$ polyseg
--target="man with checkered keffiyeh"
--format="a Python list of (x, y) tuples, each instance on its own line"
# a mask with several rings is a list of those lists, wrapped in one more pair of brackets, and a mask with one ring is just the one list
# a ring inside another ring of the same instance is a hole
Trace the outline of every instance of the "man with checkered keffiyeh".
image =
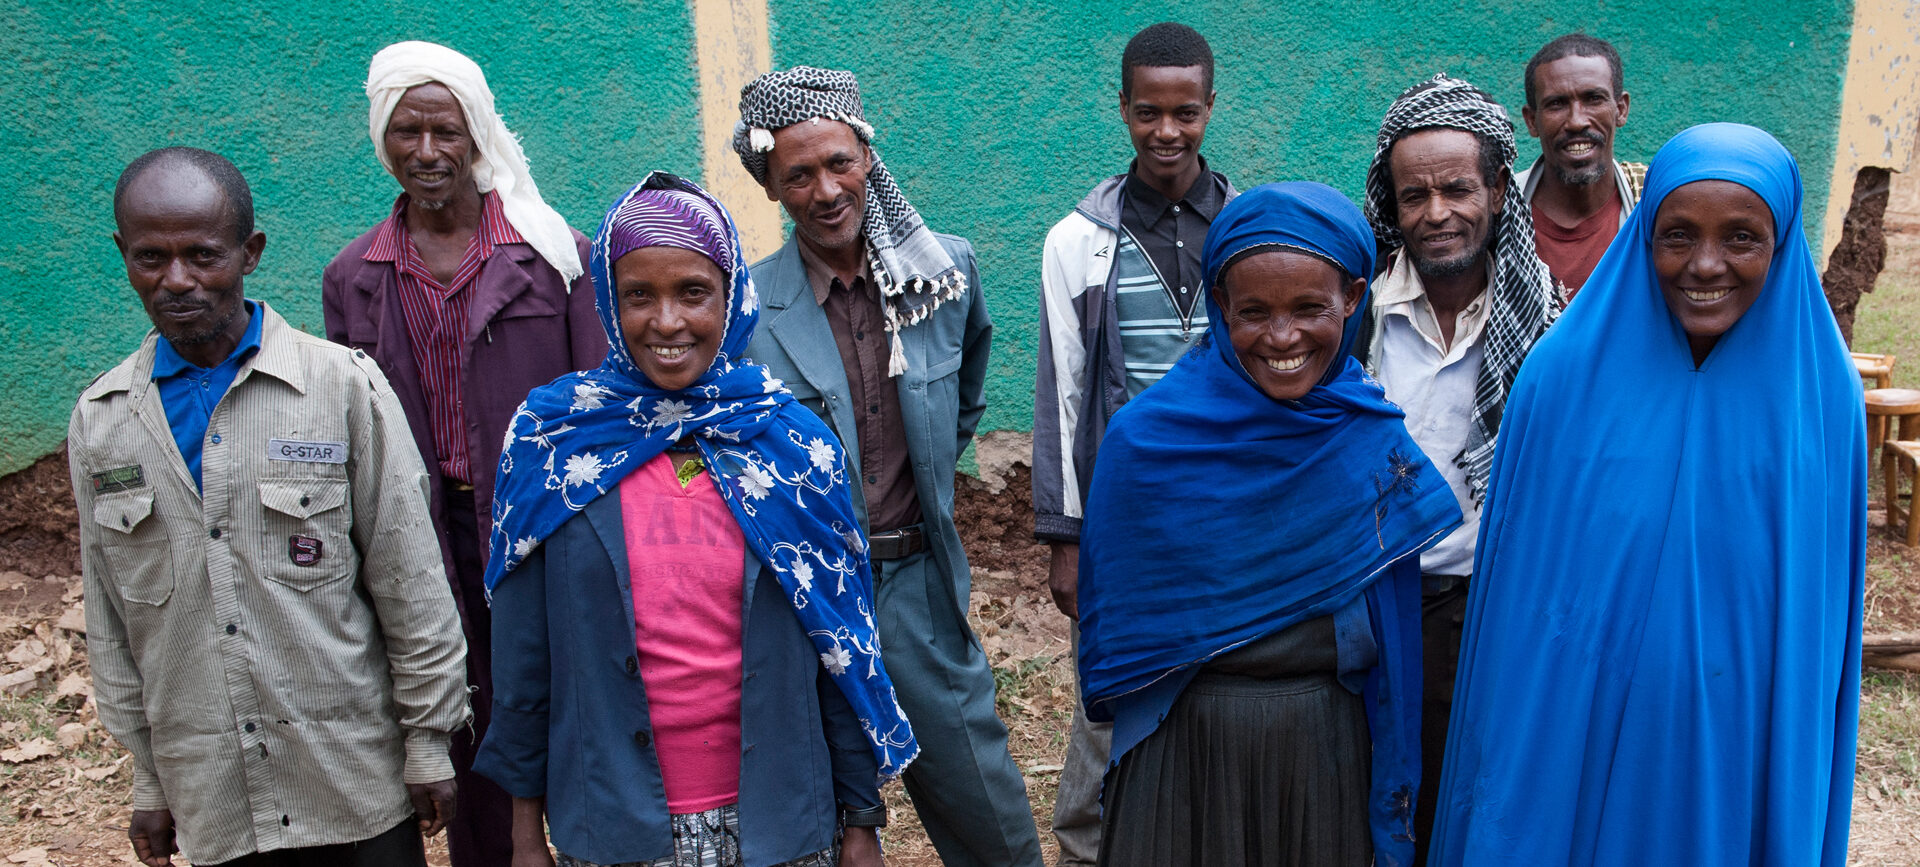
[[(1531, 213), (1513, 178), (1515, 131), (1503, 108), (1471, 84), (1440, 74), (1405, 91), (1388, 109), (1366, 179), (1365, 210), (1382, 250), (1382, 269), (1372, 282), (1372, 299), (1355, 352), (1394, 402), (1407, 411), (1407, 430), (1451, 485), (1466, 520), (1460, 528), (1422, 555), (1425, 693), (1422, 711), (1422, 780), (1432, 782), (1439, 777), (1479, 518), (1505, 398), (1526, 354), (1558, 314), (1557, 297), (1549, 271), (1536, 254)], [(1433, 819), (1432, 785), (1425, 785), (1416, 810), (1416, 836), (1423, 850)]]
[[(766, 311), (746, 353), (834, 427), (861, 482), (857, 505), (874, 573), (876, 623), (886, 667), (922, 750), (904, 776), (905, 787), (943, 864), (1041, 867), (1040, 846), (1021, 772), (1008, 753), (1006, 728), (995, 713), (993, 673), (966, 620), (970, 572), (952, 512), (955, 465), (982, 414), (991, 325), (968, 241), (929, 230), (880, 158), (855, 77), (849, 72), (798, 66), (760, 76), (743, 89), (733, 145), (744, 167), (793, 218), (793, 234), (779, 251), (749, 268)], [(862, 811), (845, 816), (847, 826), (885, 822)]]

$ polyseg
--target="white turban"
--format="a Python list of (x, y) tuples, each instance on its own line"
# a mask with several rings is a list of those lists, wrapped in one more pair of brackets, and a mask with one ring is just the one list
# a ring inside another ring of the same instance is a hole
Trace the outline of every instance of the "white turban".
[(493, 95), (479, 67), (465, 55), (441, 45), (419, 41), (405, 41), (388, 46), (372, 57), (365, 91), (370, 101), (370, 134), (378, 160), (391, 173), (395, 168), (384, 144), (386, 128), (397, 103), (409, 88), (434, 81), (447, 87), (460, 103), (477, 152), (473, 165), (473, 176), (479, 192), (498, 191), (506, 219), (546, 262), (563, 276), (569, 288), (584, 271), (573, 235), (564, 218), (541, 198), (518, 140), (497, 113)]

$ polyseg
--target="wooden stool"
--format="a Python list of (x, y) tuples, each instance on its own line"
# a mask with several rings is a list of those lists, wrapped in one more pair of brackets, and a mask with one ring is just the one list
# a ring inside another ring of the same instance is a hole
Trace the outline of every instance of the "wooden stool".
[(1892, 383), (1891, 374), (1897, 356), (1889, 354), (1856, 353), (1851, 354), (1861, 378), (1873, 380), (1873, 388), (1890, 388)]
[[(1911, 548), (1920, 547), (1920, 521), (1914, 521), (1914, 489), (1920, 476), (1920, 442), (1895, 440), (1886, 443), (1882, 458), (1886, 501), (1887, 529), (1898, 538), (1904, 525), (1904, 542)], [(1904, 470), (1910, 491), (1903, 495), (1900, 490), (1899, 477)], [(1903, 498), (1908, 502), (1904, 509), (1900, 503)]]
[(1897, 438), (1906, 441), (1920, 440), (1920, 390), (1897, 388), (1877, 388), (1865, 391), (1865, 409), (1867, 414), (1869, 462), (1876, 455), (1882, 442), (1888, 439), (1888, 423), (1891, 418), (1899, 418)]

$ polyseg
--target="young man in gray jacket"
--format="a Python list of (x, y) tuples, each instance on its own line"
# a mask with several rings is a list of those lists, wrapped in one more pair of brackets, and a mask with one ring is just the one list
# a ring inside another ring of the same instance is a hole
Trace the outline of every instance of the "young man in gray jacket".
[[(1127, 44), (1121, 63), (1120, 110), (1137, 155), (1128, 171), (1100, 183), (1049, 233), (1044, 247), (1041, 327), (1034, 421), (1033, 492), (1037, 536), (1050, 545), (1049, 588), (1060, 611), (1076, 621), (1079, 522), (1095, 456), (1108, 420), (1121, 405), (1164, 375), (1208, 328), (1202, 292), (1201, 258), (1207, 227), (1236, 191), (1223, 175), (1209, 170), (1199, 151), (1214, 101), (1212, 54), (1205, 38), (1188, 26), (1165, 21), (1142, 30)], [(1095, 863), (1100, 841), (1099, 792), (1109, 757), (1110, 725), (1090, 723), (1078, 706), (1053, 817), (1063, 865)]]

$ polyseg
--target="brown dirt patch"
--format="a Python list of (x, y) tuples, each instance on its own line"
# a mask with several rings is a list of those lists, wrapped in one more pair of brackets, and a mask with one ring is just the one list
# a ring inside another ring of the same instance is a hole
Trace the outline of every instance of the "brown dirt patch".
[(1844, 339), (1851, 345), (1856, 311), (1863, 294), (1872, 291), (1885, 263), (1887, 251), (1883, 222), (1890, 195), (1890, 172), (1884, 168), (1868, 166), (1860, 169), (1856, 177), (1848, 210), (1845, 215), (1840, 239), (1829, 259), (1822, 284)]
[(16, 571), (34, 575), (71, 575), (80, 572), (77, 513), (69, 478), (64, 444), (60, 449), (43, 457), (27, 468), (0, 478), (0, 571)]

